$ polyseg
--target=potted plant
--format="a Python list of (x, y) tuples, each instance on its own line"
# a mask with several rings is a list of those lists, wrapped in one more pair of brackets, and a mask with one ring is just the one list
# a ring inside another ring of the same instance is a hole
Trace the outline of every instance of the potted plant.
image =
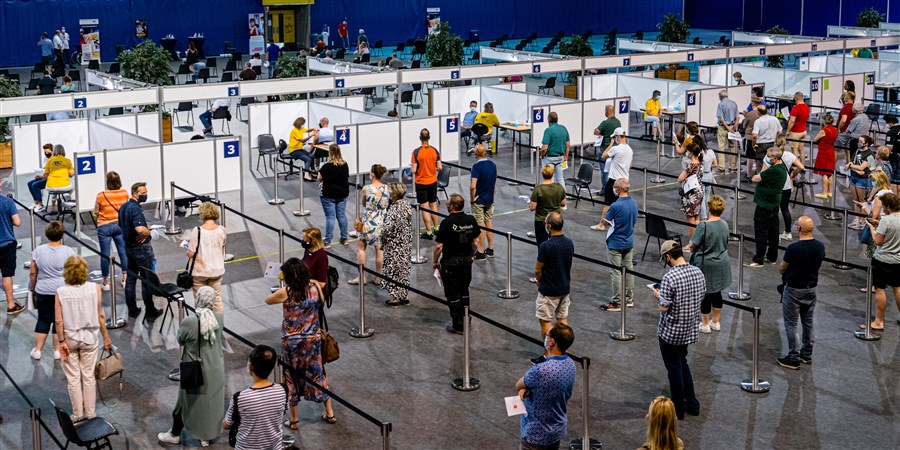
[[(593, 56), (593, 49), (586, 39), (580, 35), (573, 35), (569, 41), (561, 41), (559, 45), (559, 53), (563, 55), (578, 57), (588, 57)], [(568, 77), (572, 84), (564, 86), (564, 96), (567, 98), (577, 98), (577, 82), (578, 78), (582, 73), (578, 71), (568, 72)]]
[(685, 43), (690, 33), (689, 29), (690, 27), (688, 23), (678, 18), (678, 15), (670, 13), (664, 16), (663, 22), (657, 24), (657, 28), (660, 33), (657, 40), (661, 42), (678, 43)]
[[(170, 64), (171, 60), (170, 53), (150, 40), (145, 40), (137, 45), (134, 49), (126, 50), (119, 54), (116, 59), (120, 66), (123, 76), (133, 80), (156, 85), (170, 85), (172, 82), (170, 77), (172, 73)], [(172, 142), (172, 120), (170, 112), (163, 111), (162, 118), (163, 142)], [(142, 105), (142, 112), (157, 112), (158, 105)]]
[[(277, 70), (277, 78), (294, 78), (307, 76), (307, 60), (305, 56), (301, 54), (289, 57), (285, 56), (279, 59)], [(307, 98), (306, 94), (288, 94), (281, 97), (287, 101)]]
[(856, 27), (878, 28), (884, 19), (884, 16), (872, 7), (867, 7), (861, 11), (856, 18)]
[[(774, 68), (782, 68), (784, 56), (782, 55), (775, 56), (769, 56), (767, 59), (767, 66)], [(771, 35), (790, 35), (790, 31), (778, 25), (776, 25), (771, 28), (764, 32)]]
[(437, 31), (427, 37), (426, 42), (426, 47), (425, 58), (432, 67), (438, 67), (457, 66), (462, 64), (464, 56), (463, 39), (459, 36), (450, 32), (451, 28), (449, 22), (442, 22), (437, 26)]
[[(0, 120), (0, 169), (7, 169), (12, 167), (11, 132), (9, 126), (9, 118), (3, 116)], [(21, 96), (21, 91), (18, 83), (3, 75), (0, 75), (0, 98), (6, 98)]]

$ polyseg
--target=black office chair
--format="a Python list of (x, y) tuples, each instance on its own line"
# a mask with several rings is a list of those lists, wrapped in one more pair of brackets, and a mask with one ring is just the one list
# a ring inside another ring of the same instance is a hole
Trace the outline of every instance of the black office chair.
[(577, 177), (565, 179), (565, 185), (572, 186), (572, 191), (575, 198), (575, 209), (577, 207), (582, 189), (586, 189), (592, 205), (596, 205), (595, 204), (590, 187), (593, 178), (594, 168), (592, 164), (588, 163), (582, 163), (579, 167)]
[(42, 122), (47, 121), (47, 117), (46, 114), (32, 114), (30, 117), (29, 122)]
[(475, 148), (480, 144), (487, 144), (488, 151), (490, 152), (489, 145), (490, 137), (488, 133), (488, 127), (482, 123), (476, 123), (471, 127), (472, 141), (471, 146), (466, 150), (466, 155), (470, 156), (475, 153)]
[(262, 65), (252, 66), (253, 71), (256, 73), (258, 79), (259, 78), (260, 78), (262, 74)]
[(233, 72), (237, 71), (237, 61), (233, 60), (229, 60), (226, 64), (225, 69), (224, 67), (224, 72)]
[(380, 53), (378, 55), (383, 54), (383, 41), (381, 40), (377, 40), (374, 45), (370, 50), (373, 54), (376, 50)]
[(213, 70), (213, 74), (218, 77), (217, 66), (217, 58), (213, 57), (211, 57), (206, 59), (206, 68), (211, 69)]
[(344, 48), (339, 48), (336, 52), (334, 59), (338, 61), (342, 61), (345, 57), (346, 51)]
[(97, 60), (90, 60), (88, 64), (88, 69), (95, 70), (100, 70), (100, 62)]
[(234, 76), (232, 72), (223, 72), (220, 78), (220, 82), (233, 82), (234, 80), (233, 76)]
[(193, 72), (192, 72), (187, 64), (181, 64), (176, 74), (176, 78), (179, 75), (186, 75), (185, 79), (186, 81), (190, 79)]
[(258, 154), (256, 170), (259, 174), (259, 168), (260, 162), (265, 158), (269, 160), (264, 166), (264, 167), (267, 176), (268, 174), (268, 166), (272, 166), (274, 171), (274, 164), (273, 160), (274, 156), (278, 154), (279, 150), (273, 136), (270, 134), (260, 134), (257, 138), (257, 142)]
[(232, 118), (228, 107), (218, 107), (212, 114), (211, 120), (221, 119), (223, 120), (222, 127), (222, 132), (225, 133), (225, 128), (227, 125), (228, 129), (227, 134), (231, 134), (230, 127), (230, 121)]
[(412, 84), (413, 88), (413, 98), (414, 96), (414, 99), (417, 94), (420, 100), (418, 103), (421, 104), (424, 100), (424, 98), (422, 92), (422, 83), (414, 83)]
[(75, 85), (80, 87), (80, 83), (81, 79), (79, 70), (72, 70), (68, 72), (68, 75), (72, 82), (77, 84)]
[(870, 128), (869, 133), (871, 133), (873, 128), (877, 128), (880, 133), (881, 131), (879, 120), (881, 117), (881, 104), (877, 103), (870, 103), (866, 106), (865, 113), (870, 120)]
[(142, 278), (142, 283), (146, 282), (152, 296), (157, 297), (164, 297), (167, 301), (167, 305), (165, 310), (162, 315), (162, 321), (160, 325), (160, 332), (162, 332), (166, 319), (167, 314), (174, 319), (175, 315), (172, 306), (172, 302), (184, 302), (184, 293), (187, 289), (182, 288), (173, 283), (161, 283), (156, 273), (145, 267), (139, 267)]
[(34, 66), (31, 72), (31, 76), (33, 80), (34, 79), (36, 74), (38, 79), (39, 78), (43, 76), (43, 71), (45, 70), (46, 66), (43, 62), (39, 62), (34, 64)]
[(375, 105), (375, 87), (367, 87), (359, 89), (359, 95), (364, 95), (364, 106), (371, 100), (373, 109)]
[(110, 107), (107, 116), (122, 115), (124, 114), (124, 108), (122, 107)]
[(409, 114), (403, 118), (409, 117), (413, 117), (411, 116), (414, 115), (414, 111), (412, 111), (412, 103), (414, 91), (404, 91), (406, 92), (401, 92), (400, 97), (400, 102), (405, 108), (407, 112), (412, 112)]
[(362, 56), (360, 60), (360, 64), (368, 64), (370, 61), (371, 57), (371, 53), (367, 53), (363, 55)]
[(681, 236), (677, 233), (667, 231), (665, 222), (662, 217), (654, 215), (648, 213), (645, 218), (646, 232), (648, 234), (642, 254), (641, 261), (643, 261), (645, 256), (648, 244), (651, 237), (657, 238), (658, 248), (660, 252), (662, 240), (674, 240), (681, 245)]
[(474, 51), (471, 57), (465, 60), (466, 64), (479, 64), (480, 62), (480, 50), (475, 50), (477, 51)]
[(33, 91), (36, 93), (39, 89), (38, 82), (41, 81), (37, 78), (33, 78), (31, 79), (30, 79), (27, 86), (25, 90), (25, 93), (27, 96), (29, 91)]
[(91, 450), (112, 449), (109, 436), (120, 434), (107, 419), (96, 417), (84, 420), (75, 424), (68, 412), (57, 406), (53, 400), (49, 399), (50, 403), (54, 407), (59, 425), (67, 441), (64, 448), (67, 448), (69, 443), (74, 443), (74, 444)]
[(107, 72), (109, 74), (113, 74), (117, 75), (120, 74), (121, 69), (120, 68), (120, 64), (116, 62), (114, 62), (113, 64), (112, 62)]
[(188, 118), (186, 122), (188, 126), (193, 127), (195, 123), (193, 112), (193, 104), (190, 102), (179, 102), (177, 107), (174, 111), (174, 116), (176, 120), (176, 126), (181, 128), (179, 114), (181, 112), (189, 112)]
[(200, 80), (203, 80), (204, 83), (208, 83), (210, 76), (210, 72), (209, 68), (201, 68), (197, 77), (199, 81)]
[[(243, 121), (242, 117), (241, 108), (242, 106), (247, 107), (251, 104), (257, 103), (256, 98), (252, 97), (245, 97), (240, 100), (237, 106), (237, 116), (239, 121)], [(249, 117), (249, 110), (248, 112), (248, 119)]]
[(421, 61), (422, 60), (418, 59), (413, 61), (412, 60), (410, 68), (412, 69), (416, 69), (421, 68)]
[[(443, 165), (441, 170), (438, 174), (437, 179), (437, 191), (445, 193), (445, 197), (449, 202), (449, 196), (445, 188), (449, 185), (451, 173), (451, 167), (447, 165)], [(439, 196), (438, 198), (438, 204), (440, 204)]]
[(556, 95), (555, 89), (557, 76), (549, 77), (546, 82), (543, 86), (539, 86), (538, 94), (542, 93), (547, 94), (552, 90), (553, 94)]

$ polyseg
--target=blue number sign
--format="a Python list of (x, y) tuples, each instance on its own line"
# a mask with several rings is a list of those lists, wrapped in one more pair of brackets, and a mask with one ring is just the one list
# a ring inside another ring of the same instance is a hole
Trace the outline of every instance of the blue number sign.
[(351, 140), (350, 128), (344, 128), (346, 129), (337, 130), (337, 136), (336, 140), (339, 145), (346, 145), (350, 144)]
[(240, 153), (240, 142), (235, 140), (236, 141), (227, 141), (223, 143), (224, 158), (228, 158), (239, 157)]
[(446, 122), (446, 132), (449, 133), (456, 133), (458, 130), (458, 122), (456, 117), (451, 117), (453, 118), (448, 118)]
[(623, 66), (630, 66), (630, 58), (624, 58), (623, 61)]
[(760, 48), (759, 51), (759, 55), (761, 56), (765, 56), (766, 54), (766, 49), (764, 48)]
[(533, 115), (532, 122), (535, 123), (543, 123), (544, 121), (544, 112), (543, 108), (538, 108), (533, 110)]
[(345, 80), (342, 78), (337, 78), (339, 79), (335, 79), (335, 88), (338, 89), (343, 89), (345, 85)]
[(74, 108), (77, 109), (82, 109), (87, 107), (87, 99), (85, 98), (74, 98), (73, 102), (74, 104)]
[(239, 95), (239, 87), (237, 86), (230, 86), (232, 87), (228, 87), (228, 96), (231, 97), (238, 97)]
[(619, 114), (627, 114), (629, 111), (629, 100), (620, 100), (619, 102), (619, 106), (618, 111), (619, 109)]
[(687, 56), (687, 61), (694, 61), (694, 53), (688, 53)]
[(696, 103), (696, 93), (692, 92), (688, 92), (690, 93), (687, 93), (687, 106), (694, 106)]
[(816, 50), (817, 52), (817, 45), (816, 43), (812, 43), (811, 46), (811, 51), (815, 52)]
[(91, 155), (90, 156), (78, 157), (77, 160), (77, 171), (78, 175), (85, 175), (97, 173), (96, 172), (95, 156)]
[(451, 74), (450, 78), (453, 79), (459, 79), (460, 75), (460, 71), (458, 70), (453, 70), (449, 73)]
[(534, 64), (532, 69), (532, 73), (538, 74), (536, 73), (541, 73), (541, 68), (540, 64)]
[(810, 87), (812, 92), (817, 92), (819, 89), (819, 80), (817, 79), (814, 79), (810, 80)]

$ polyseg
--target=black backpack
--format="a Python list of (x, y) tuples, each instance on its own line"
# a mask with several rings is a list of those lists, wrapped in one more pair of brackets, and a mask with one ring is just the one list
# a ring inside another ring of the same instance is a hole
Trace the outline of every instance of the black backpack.
[(339, 284), (339, 273), (335, 267), (329, 266), (327, 270), (327, 275), (325, 283), (324, 294), (326, 306), (329, 308), (331, 307), (333, 298), (333, 292), (338, 288)]

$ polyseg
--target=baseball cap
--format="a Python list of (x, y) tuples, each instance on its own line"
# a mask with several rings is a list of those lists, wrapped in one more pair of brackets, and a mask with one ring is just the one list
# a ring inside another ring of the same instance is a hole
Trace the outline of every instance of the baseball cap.
[(675, 248), (680, 247), (679, 243), (673, 240), (667, 240), (661, 245), (660, 256), (660, 260), (666, 254)]
[(613, 132), (612, 136), (625, 136), (626, 134), (625, 130), (621, 127), (617, 127)]

